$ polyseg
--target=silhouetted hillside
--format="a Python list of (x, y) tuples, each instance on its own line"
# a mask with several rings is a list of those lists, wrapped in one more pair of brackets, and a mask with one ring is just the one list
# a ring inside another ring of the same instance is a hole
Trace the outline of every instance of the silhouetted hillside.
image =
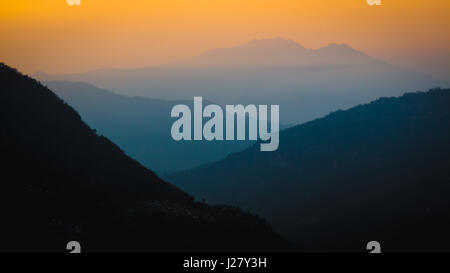
[(282, 131), (280, 135), (280, 149), (271, 153), (260, 152), (257, 145), (243, 152), (234, 154), (222, 161), (173, 175), (168, 179), (194, 195), (205, 197), (211, 201), (236, 205), (266, 217), (276, 230), (310, 250), (319, 251), (365, 251), (366, 243), (373, 240), (380, 241), (385, 251), (433, 251), (450, 250), (450, 120), (450, 90), (435, 89), (428, 92), (409, 93), (397, 98), (382, 98), (369, 104), (358, 106), (346, 111), (337, 111), (325, 117)]
[(83, 251), (273, 251), (289, 249), (289, 244), (274, 234), (264, 220), (242, 212), (235, 208), (223, 206), (210, 206), (194, 202), (189, 195), (160, 179), (156, 175), (127, 156), (106, 138), (99, 136), (81, 121), (80, 116), (48, 89), (32, 79), (22, 75), (5, 65), (0, 63), (0, 153), (2, 157), (0, 178), (1, 236), (0, 251), (65, 251), (67, 242), (74, 240), (81, 242)]

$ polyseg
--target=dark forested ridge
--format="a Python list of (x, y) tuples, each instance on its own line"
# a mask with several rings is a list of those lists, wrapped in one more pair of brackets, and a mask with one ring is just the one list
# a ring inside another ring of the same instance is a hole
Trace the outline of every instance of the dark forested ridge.
[(196, 202), (186, 193), (163, 181), (152, 172), (124, 154), (118, 147), (105, 138), (98, 135), (83, 122), (78, 114), (48, 89), (36, 81), (19, 73), (4, 64), (0, 64), (0, 153), (2, 157), (0, 179), (1, 232), (0, 251), (64, 251), (68, 241), (76, 240), (81, 242), (83, 251), (275, 251), (291, 249), (288, 243), (272, 232), (263, 219), (242, 212), (238, 209), (224, 206), (209, 206)]
[(380, 241), (384, 251), (450, 251), (450, 135), (450, 90), (433, 89), (427, 92), (408, 93), (398, 98), (381, 98), (369, 104), (358, 106), (345, 111), (338, 111), (316, 120), (282, 131), (280, 135), (280, 147), (276, 152), (268, 153), (260, 152), (257, 145), (245, 151), (231, 155), (224, 160), (188, 171), (174, 174), (167, 179), (192, 194), (205, 197), (212, 202), (223, 202), (239, 206), (262, 215), (282, 234), (309, 250), (318, 251), (365, 251), (366, 243), (373, 240)]

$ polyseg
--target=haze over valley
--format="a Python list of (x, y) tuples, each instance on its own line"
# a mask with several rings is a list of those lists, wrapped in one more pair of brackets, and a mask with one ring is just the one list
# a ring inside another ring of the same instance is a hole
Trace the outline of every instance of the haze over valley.
[(91, 71), (83, 74), (53, 75), (42, 73), (34, 74), (39, 79), (45, 81), (84, 81), (120, 94), (170, 100), (191, 100), (196, 95), (219, 104), (280, 104), (280, 122), (286, 124), (297, 124), (323, 116), (332, 111), (348, 108), (361, 103), (366, 103), (379, 97), (398, 95), (409, 91), (422, 90), (445, 85), (443, 81), (406, 69), (394, 66), (368, 56), (343, 44), (333, 44), (317, 50), (306, 49), (295, 42), (281, 38), (253, 40), (246, 44), (233, 48), (212, 50), (193, 58), (170, 65), (138, 69), (108, 69)]

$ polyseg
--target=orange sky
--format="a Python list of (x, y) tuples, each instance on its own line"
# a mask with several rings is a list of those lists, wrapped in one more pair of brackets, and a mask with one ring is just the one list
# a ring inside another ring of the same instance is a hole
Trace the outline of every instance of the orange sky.
[(382, 6), (369, 6), (365, 0), (82, 0), (82, 5), (77, 7), (67, 5), (65, 0), (0, 0), (0, 60), (29, 73), (41, 70), (54, 73), (80, 72), (92, 69), (110, 67), (139, 67), (159, 64), (193, 55), (212, 48), (234, 46), (256, 38), (282, 37), (295, 40), (306, 47), (315, 48), (334, 42), (347, 44), (368, 54), (396, 64), (404, 65), (433, 74), (450, 78), (450, 0), (382, 0)]

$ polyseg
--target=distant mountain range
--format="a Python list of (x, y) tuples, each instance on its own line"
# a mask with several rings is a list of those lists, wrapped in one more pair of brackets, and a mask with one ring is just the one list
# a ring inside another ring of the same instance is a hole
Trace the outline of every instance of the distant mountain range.
[(269, 153), (260, 152), (258, 144), (242, 152), (231, 155), (221, 161), (169, 176), (167, 180), (198, 197), (204, 197), (210, 202), (228, 203), (264, 216), (282, 234), (311, 251), (365, 251), (366, 243), (373, 240), (380, 242), (384, 251), (450, 251), (450, 246), (450, 160), (450, 90), (433, 89), (428, 92), (409, 93), (397, 98), (382, 98), (368, 104), (358, 106), (345, 111), (334, 112), (322, 118), (281, 131), (279, 150)]
[(347, 66), (374, 65), (381, 62), (366, 55), (344, 44), (332, 44), (316, 50), (312, 49), (307, 49), (294, 41), (281, 38), (274, 38), (272, 39), (263, 39), (250, 41), (250, 42), (236, 47), (210, 50), (186, 61), (177, 64), (181, 66), (195, 66), (222, 67), (226, 66), (235, 67), (284, 67), (288, 66), (297, 67), (326, 67)]
[(78, 114), (47, 88), (30, 78), (21, 74), (4, 64), (0, 64), (0, 148), (2, 159), (0, 178), (1, 183), (0, 198), (1, 217), (0, 234), (0, 252), (37, 252), (65, 252), (68, 241), (80, 241), (83, 252), (125, 252), (148, 251), (171, 252), (196, 251), (202, 252), (219, 251), (279, 251), (294, 250), (289, 243), (275, 234), (263, 219), (243, 212), (236, 208), (224, 206), (210, 206), (193, 200), (191, 196), (166, 182), (125, 154), (105, 137), (100, 136), (83, 122)]
[(171, 100), (191, 100), (195, 96), (202, 96), (207, 100), (220, 104), (280, 104), (280, 122), (286, 124), (297, 124), (318, 118), (332, 111), (344, 109), (385, 96), (398, 96), (408, 90), (424, 90), (447, 84), (428, 76), (375, 59), (344, 44), (334, 44), (315, 50), (305, 48), (296, 42), (280, 38), (256, 40), (232, 48), (214, 49), (189, 59), (165, 66), (134, 69), (103, 69), (80, 74), (64, 75), (51, 75), (44, 73), (34, 74), (39, 79), (45, 81), (83, 81), (121, 94)]

